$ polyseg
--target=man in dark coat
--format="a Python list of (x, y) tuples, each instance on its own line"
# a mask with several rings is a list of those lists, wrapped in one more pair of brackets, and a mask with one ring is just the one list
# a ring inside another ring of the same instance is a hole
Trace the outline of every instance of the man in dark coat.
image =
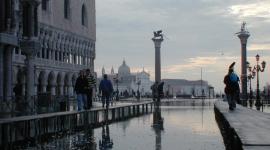
[(87, 99), (87, 94), (86, 96), (87, 90), (87, 79), (85, 77), (84, 72), (85, 71), (81, 70), (75, 84), (75, 89), (74, 89), (77, 95), (77, 101), (78, 111), (83, 110), (81, 109), (85, 108)]
[(110, 107), (109, 106), (109, 103), (110, 97), (113, 91), (113, 87), (111, 82), (112, 81), (108, 80), (106, 73), (105, 75), (104, 73), (103, 80), (102, 79), (99, 85), (99, 93), (102, 93), (102, 107), (104, 107), (106, 101), (106, 108)]

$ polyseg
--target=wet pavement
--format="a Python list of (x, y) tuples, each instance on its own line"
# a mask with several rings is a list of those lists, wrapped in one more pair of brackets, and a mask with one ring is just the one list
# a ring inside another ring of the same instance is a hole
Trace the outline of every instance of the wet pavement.
[(162, 116), (164, 119), (164, 130), (156, 129), (152, 128), (153, 119), (153, 115), (151, 114), (111, 124), (106, 124), (99, 128), (94, 129), (88, 128), (83, 131), (69, 133), (62, 136), (60, 135), (55, 135), (49, 140), (41, 143), (37, 139), (35, 146), (28, 146), (23, 148), (26, 149), (71, 149), (98, 149), (105, 150), (109, 149), (120, 150), (174, 150), (224, 150), (225, 148), (224, 143), (215, 119), (213, 108), (213, 104), (214, 100), (201, 100), (198, 99), (194, 100), (182, 100), (171, 102), (165, 102), (162, 106)]

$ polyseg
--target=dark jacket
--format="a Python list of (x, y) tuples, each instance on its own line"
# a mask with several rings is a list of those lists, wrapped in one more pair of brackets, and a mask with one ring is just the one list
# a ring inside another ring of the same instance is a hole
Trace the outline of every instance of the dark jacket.
[(232, 86), (231, 88), (230, 75), (228, 74), (224, 77), (224, 81), (223, 81), (225, 85), (225, 89), (224, 90), (225, 94), (231, 94), (233, 91)]
[(87, 92), (87, 79), (85, 77), (79, 76), (76, 81), (75, 88), (76, 89), (74, 89), (77, 94), (86, 94)]
[(236, 81), (232, 81), (231, 78), (231, 74), (227, 74), (224, 78), (224, 81), (223, 81), (225, 85), (225, 89), (224, 90), (225, 94), (228, 94), (239, 93), (240, 89), (239, 85), (238, 83), (239, 79), (236, 75), (237, 79)]
[(99, 91), (103, 92), (102, 93), (102, 95), (111, 95), (111, 94), (113, 91), (113, 87), (111, 81), (106, 79), (104, 79), (100, 82), (99, 87)]

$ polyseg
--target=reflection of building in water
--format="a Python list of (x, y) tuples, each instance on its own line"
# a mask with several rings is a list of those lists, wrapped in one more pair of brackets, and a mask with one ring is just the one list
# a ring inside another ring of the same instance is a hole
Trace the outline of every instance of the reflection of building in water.
[[(119, 94), (122, 93), (126, 92), (129, 95), (131, 95), (139, 89), (141, 95), (145, 95), (147, 94), (151, 95), (151, 88), (150, 88), (153, 83), (154, 82), (150, 81), (150, 74), (145, 71), (143, 67), (143, 69), (141, 72), (133, 73), (130, 71), (130, 67), (126, 64), (125, 59), (122, 64), (118, 69), (118, 73), (116, 73), (114, 72), (114, 68), (111, 69), (111, 74), (107, 73), (108, 77), (112, 82), (115, 90), (117, 89), (117, 85), (116, 80), (118, 77), (118, 84)], [(104, 67), (102, 70), (102, 75), (106, 73)]]
[(192, 81), (181, 79), (163, 79), (164, 83), (164, 93), (170, 95), (181, 97), (200, 96), (204, 96), (208, 97), (213, 98), (214, 94), (214, 88), (210, 85), (209, 85), (207, 81), (202, 80), (198, 80)]

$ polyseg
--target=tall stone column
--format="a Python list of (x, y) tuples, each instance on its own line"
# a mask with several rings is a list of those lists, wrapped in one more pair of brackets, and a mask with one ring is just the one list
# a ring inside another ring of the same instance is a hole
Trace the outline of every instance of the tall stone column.
[(3, 93), (4, 87), (3, 81), (5, 80), (3, 80), (4, 78), (4, 74), (2, 73), (4, 73), (3, 69), (4, 59), (3, 55), (4, 49), (2, 45), (0, 45), (0, 101), (4, 99), (3, 98), (4, 94), (3, 95), (4, 91)]
[(34, 76), (35, 78), (34, 69), (34, 59), (38, 50), (41, 48), (39, 40), (37, 36), (38, 36), (38, 18), (37, 9), (40, 1), (38, 0), (22, 0), (23, 8), (23, 36), (27, 38), (22, 38), (21, 45), (21, 49), (25, 52), (26, 56), (25, 65), (26, 63), (26, 98), (27, 102), (30, 107), (25, 110), (31, 113), (35, 112), (34, 99), (32, 98), (34, 95)]
[(161, 78), (161, 61), (160, 54), (161, 44), (163, 40), (163, 35), (161, 29), (160, 31), (154, 32), (154, 36), (152, 39), (153, 43), (154, 41), (155, 51), (155, 83), (153, 88), (155, 89), (154, 92), (155, 92), (154, 95), (156, 95), (155, 100), (156, 98), (154, 105), (153, 124), (154, 127), (163, 128), (163, 120), (161, 116), (160, 100), (160, 96), (158, 87), (160, 86)]
[(26, 55), (26, 61), (25, 59), (26, 69), (26, 94), (27, 102), (28, 102), (30, 107), (31, 107), (32, 110), (34, 107), (33, 97), (31, 96), (34, 96), (34, 85), (35, 87), (34, 82), (34, 59), (35, 55), (30, 53)]
[(155, 47), (155, 81), (159, 83), (161, 80), (161, 64), (160, 53), (161, 43), (163, 40), (163, 38), (154, 38), (151, 40), (153, 40)]
[(7, 47), (4, 54), (5, 54), (4, 61), (5, 66), (3, 67), (5, 67), (4, 76), (4, 98), (7, 100), (11, 100), (12, 98), (12, 82), (13, 84), (12, 79), (12, 52), (14, 47), (12, 46), (7, 46)]
[(241, 31), (237, 33), (238, 36), (240, 40), (241, 44), (241, 82), (242, 98), (242, 104), (246, 106), (247, 104), (247, 73), (247, 48), (246, 50), (247, 43), (247, 39), (248, 39), (250, 35), (248, 31), (247, 31), (245, 27), (246, 23), (244, 21), (241, 28)]

